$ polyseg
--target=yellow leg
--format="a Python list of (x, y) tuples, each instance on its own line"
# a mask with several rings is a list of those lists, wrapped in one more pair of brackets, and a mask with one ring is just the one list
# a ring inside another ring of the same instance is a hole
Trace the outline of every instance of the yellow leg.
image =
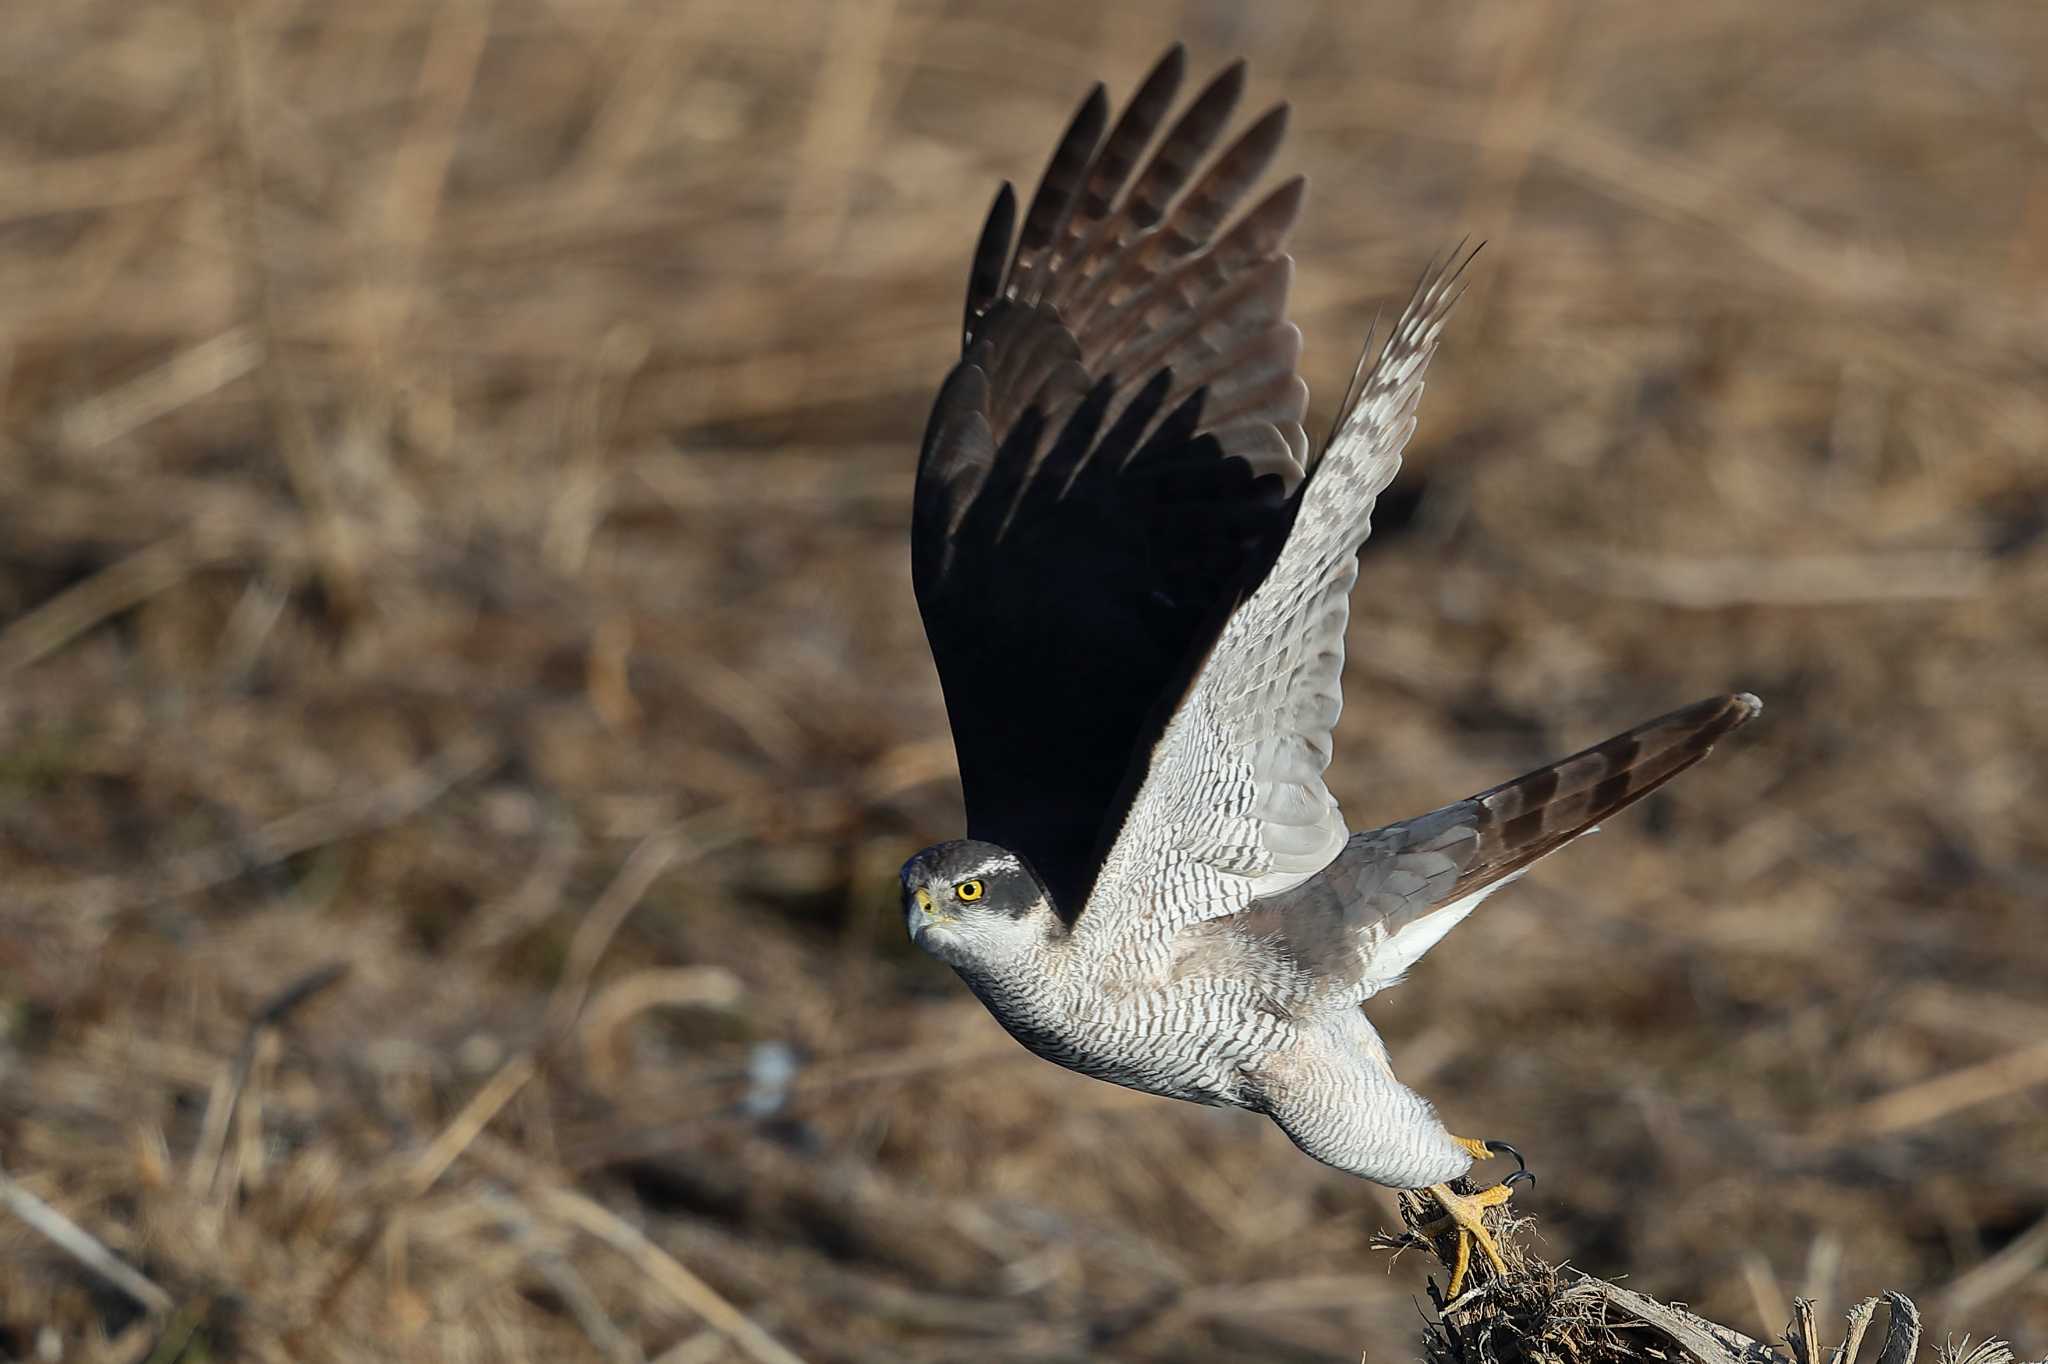
[[(1473, 1194), (1459, 1194), (1445, 1184), (1431, 1185), (1427, 1190), (1444, 1209), (1446, 1216), (1421, 1228), (1426, 1234), (1437, 1235), (1446, 1230), (1456, 1230), (1457, 1240), (1452, 1274), (1446, 1297), (1455, 1299), (1461, 1291), (1469, 1270), (1472, 1245), (1477, 1244), (1498, 1275), (1506, 1276), (1506, 1266), (1493, 1235), (1483, 1224), (1483, 1210), (1505, 1203), (1512, 1196), (1514, 1183), (1521, 1178), (1533, 1179), (1524, 1166), (1505, 1182)], [(1507, 1144), (1453, 1136), (1453, 1141), (1481, 1161), (1499, 1154), (1510, 1154), (1522, 1165), (1521, 1155)]]
[(1476, 1243), (1498, 1275), (1506, 1276), (1507, 1267), (1494, 1238), (1483, 1222), (1483, 1210), (1507, 1202), (1513, 1191), (1509, 1185), (1497, 1185), (1470, 1195), (1456, 1193), (1445, 1184), (1429, 1185), (1427, 1190), (1445, 1210), (1446, 1217), (1423, 1228), (1424, 1233), (1435, 1234), (1448, 1226), (1456, 1230), (1457, 1242), (1452, 1275), (1446, 1293), (1447, 1298), (1454, 1299), (1461, 1293), (1469, 1268), (1472, 1245)]

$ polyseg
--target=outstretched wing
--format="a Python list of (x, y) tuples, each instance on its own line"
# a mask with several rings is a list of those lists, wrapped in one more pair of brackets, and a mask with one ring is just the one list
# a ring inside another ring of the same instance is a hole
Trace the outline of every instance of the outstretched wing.
[(924, 437), (913, 510), (913, 582), (943, 687), (965, 791), (968, 833), (1027, 856), (1069, 919), (1079, 910), (1136, 783), (1133, 775), (1247, 581), (1255, 581), (1285, 536), (1304, 466), (1306, 387), (1295, 373), (1300, 334), (1283, 316), (1292, 266), (1283, 245), (1300, 208), (1304, 182), (1290, 179), (1225, 230), (1222, 226), (1265, 169), (1284, 133), (1285, 106), (1269, 111), (1196, 174), (1227, 122), (1244, 85), (1242, 63), (1215, 78), (1146, 155), (1183, 79), (1184, 55), (1176, 46), (1159, 62), (1106, 136), (1107, 104), (1100, 85), (1078, 109), (1011, 244), (1015, 200), (1005, 184), (987, 220), (969, 277), (963, 357), (942, 387)]
[(1355, 836), (1323, 872), (1297, 887), (1187, 928), (1175, 939), (1175, 969), (1182, 974), (1224, 974), (1261, 981), (1270, 1004), (1290, 1013), (1354, 1005), (1392, 984), (1495, 889), (1704, 758), (1718, 739), (1761, 712), (1757, 697), (1741, 694), (1712, 697), (1633, 728), (1598, 745), (1436, 811)]
[(1393, 477), (1413, 426), (1425, 370), (1458, 290), (1458, 277), (1471, 256), (1453, 256), (1427, 272), (1370, 371), (1362, 369), (1328, 448), (1307, 480), (1289, 536), (1262, 581), (1231, 616), (1185, 699), (1170, 719), (1080, 922), (1080, 930), (1163, 943), (1184, 924), (1228, 914), (1307, 880), (1339, 855), (1348, 837), (1342, 814), (1323, 781), (1339, 711), (1348, 599), (1375, 499)]

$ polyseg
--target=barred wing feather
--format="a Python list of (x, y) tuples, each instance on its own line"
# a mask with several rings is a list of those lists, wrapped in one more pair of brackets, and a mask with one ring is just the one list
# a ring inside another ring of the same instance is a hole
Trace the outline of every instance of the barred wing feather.
[(1425, 372), (1472, 255), (1454, 255), (1427, 272), (1374, 364), (1363, 368), (1328, 446), (1305, 483), (1292, 529), (1263, 580), (1233, 612), (1183, 701), (1169, 720), (1081, 921), (1083, 930), (1162, 941), (1179, 926), (1239, 910), (1255, 899), (1299, 885), (1329, 865), (1345, 847), (1349, 831), (1324, 781), (1339, 712), (1348, 600), (1376, 497), (1392, 479), (1413, 428)]

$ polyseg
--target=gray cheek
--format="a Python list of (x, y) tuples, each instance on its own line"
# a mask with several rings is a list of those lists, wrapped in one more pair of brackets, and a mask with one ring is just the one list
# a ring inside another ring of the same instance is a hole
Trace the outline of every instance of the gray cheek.
[(1029, 884), (1019, 884), (1005, 887), (997, 903), (999, 913), (1012, 920), (1021, 921), (1029, 917), (1038, 906), (1040, 894), (1037, 888)]

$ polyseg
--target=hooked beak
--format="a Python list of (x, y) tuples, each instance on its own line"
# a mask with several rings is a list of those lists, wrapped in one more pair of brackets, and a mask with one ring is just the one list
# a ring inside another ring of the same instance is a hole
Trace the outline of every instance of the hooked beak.
[(912, 927), (914, 936), (933, 924), (952, 922), (957, 916), (940, 912), (930, 891), (920, 886), (913, 893), (919, 912), (918, 916)]

